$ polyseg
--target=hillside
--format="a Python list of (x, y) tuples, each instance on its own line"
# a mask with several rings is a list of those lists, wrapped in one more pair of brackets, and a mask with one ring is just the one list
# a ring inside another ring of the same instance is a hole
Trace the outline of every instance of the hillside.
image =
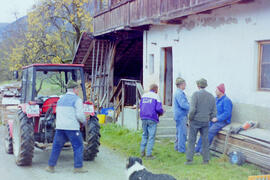
[(0, 23), (0, 36), (1, 38), (2, 34), (7, 26), (10, 24), (8, 23)]

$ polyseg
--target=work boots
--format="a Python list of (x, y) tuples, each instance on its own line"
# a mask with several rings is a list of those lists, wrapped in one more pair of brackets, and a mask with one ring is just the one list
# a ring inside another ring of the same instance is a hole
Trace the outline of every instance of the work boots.
[(83, 168), (74, 168), (73, 172), (76, 173), (87, 173), (89, 171), (87, 170), (82, 167)]
[(55, 171), (54, 166), (48, 166), (45, 170), (50, 173), (54, 173)]

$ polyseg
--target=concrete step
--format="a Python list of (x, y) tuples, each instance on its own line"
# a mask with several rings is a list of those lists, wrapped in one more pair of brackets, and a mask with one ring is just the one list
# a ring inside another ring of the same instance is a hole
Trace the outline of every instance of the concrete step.
[(173, 118), (174, 117), (174, 113), (171, 111), (169, 112), (165, 111), (165, 113), (160, 117), (172, 117)]
[(173, 107), (171, 106), (163, 105), (163, 109), (167, 111), (173, 111)]
[(175, 135), (176, 133), (176, 127), (160, 127), (158, 126), (156, 134), (159, 135)]
[(167, 118), (164, 117), (162, 118), (160, 118), (159, 121), (160, 121), (158, 126), (163, 127), (171, 127), (169, 126), (173, 127), (174, 126), (175, 128), (176, 124), (175, 120), (172, 119), (174, 118), (165, 117)]
[(174, 142), (176, 137), (174, 136), (176, 135), (156, 135), (156, 139), (169, 139)]

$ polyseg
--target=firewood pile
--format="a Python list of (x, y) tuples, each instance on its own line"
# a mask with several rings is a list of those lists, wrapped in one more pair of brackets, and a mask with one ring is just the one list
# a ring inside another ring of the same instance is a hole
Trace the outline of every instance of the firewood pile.
[(87, 99), (90, 99), (91, 91), (91, 82), (89, 81), (90, 82), (85, 82), (86, 93)]

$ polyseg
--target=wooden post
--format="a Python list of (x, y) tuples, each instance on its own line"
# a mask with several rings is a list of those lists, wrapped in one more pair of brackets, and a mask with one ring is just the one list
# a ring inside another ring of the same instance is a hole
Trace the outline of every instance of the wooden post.
[(104, 85), (101, 90), (103, 91), (101, 93), (103, 98), (106, 94), (105, 92), (106, 92), (107, 83), (105, 83), (106, 81), (105, 82), (106, 78), (105, 80), (106, 76), (106, 64), (108, 60), (109, 56), (109, 51), (110, 45), (108, 41), (106, 41), (105, 51), (104, 54), (105, 54), (104, 57), (103, 67), (102, 72), (103, 72), (102, 83)]
[(122, 128), (124, 125), (124, 111), (125, 97), (125, 84), (123, 80), (122, 83), (122, 118), (121, 122)]
[(104, 87), (104, 94), (108, 94), (106, 95), (107, 97), (106, 102), (106, 106), (109, 107), (109, 92), (108, 77), (109, 79), (108, 72), (109, 66), (108, 62), (110, 61), (110, 53), (111, 55), (110, 51), (111, 53), (112, 44), (113, 43), (109, 42), (109, 45), (107, 49), (107, 55), (106, 62), (104, 62), (104, 74), (107, 74), (107, 76), (104, 75), (103, 80), (103, 84), (107, 84)]
[(114, 97), (113, 105), (114, 105), (113, 117), (113, 121), (115, 124), (116, 120), (115, 116), (116, 112), (116, 105), (117, 107), (116, 102), (116, 98)]
[(95, 68), (94, 83), (93, 82), (94, 86), (94, 96), (98, 95), (96, 93), (96, 88), (97, 90), (96, 85), (97, 71), (98, 64), (99, 52), (100, 41), (98, 39), (97, 48), (96, 63)]
[(136, 114), (137, 126), (137, 130), (139, 130), (139, 115), (138, 106), (138, 102), (139, 98), (138, 91), (137, 87), (135, 85), (136, 89)]
[(94, 102), (93, 99), (93, 87), (94, 83), (93, 85), (94, 79), (94, 66), (95, 52), (95, 40), (94, 40), (92, 56), (92, 70), (91, 74), (92, 72), (91, 81), (91, 92), (90, 90), (91, 94), (90, 97), (91, 95), (91, 101)]
[(107, 71), (108, 77), (108, 86), (107, 90), (109, 91), (107, 91), (108, 95), (107, 93), (108, 97), (107, 100), (108, 106), (109, 104), (109, 99), (111, 98), (111, 94), (112, 94), (114, 90), (113, 88), (114, 72), (114, 58), (115, 56), (117, 43), (115, 42), (114, 42), (111, 48), (111, 53), (110, 58), (108, 62), (108, 67)]
[[(104, 41), (102, 41), (101, 51), (100, 66), (99, 65), (100, 68), (99, 73), (100, 71), (99, 76), (99, 85), (98, 92), (99, 100), (102, 100), (101, 87), (101, 86), (105, 85), (101, 83), (102, 79), (102, 75), (101, 77), (102, 73), (103, 65), (103, 57), (104, 57), (103, 53), (104, 45)], [(99, 104), (100, 106), (100, 101)]]

